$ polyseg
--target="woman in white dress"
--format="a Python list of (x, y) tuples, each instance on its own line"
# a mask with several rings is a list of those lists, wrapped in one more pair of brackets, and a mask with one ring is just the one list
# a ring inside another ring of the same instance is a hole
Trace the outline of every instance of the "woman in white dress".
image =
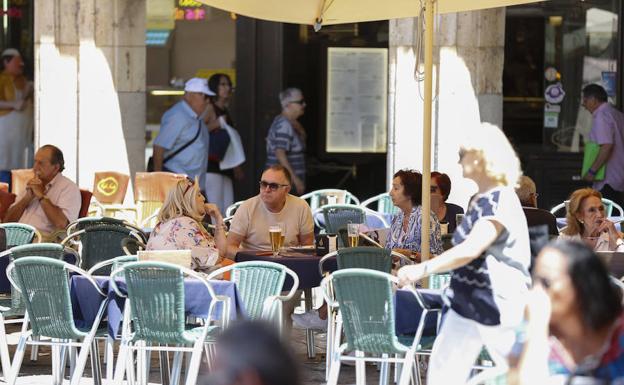
[(3, 51), (1, 55), (2, 73), (0, 73), (0, 139), (0, 170), (9, 170), (29, 167), (29, 159), (30, 153), (29, 149), (32, 145), (32, 125), (33, 121), (32, 110), (29, 100), (32, 93), (32, 85), (23, 75), (23, 63), (20, 53), (16, 49), (10, 48)]

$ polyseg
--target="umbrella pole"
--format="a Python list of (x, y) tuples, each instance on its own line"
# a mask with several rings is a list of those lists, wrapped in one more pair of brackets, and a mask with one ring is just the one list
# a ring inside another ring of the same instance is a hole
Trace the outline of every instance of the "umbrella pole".
[[(431, 137), (432, 115), (433, 55), (434, 17), (434, 4), (435, 0), (425, 0), (425, 50), (424, 54), (425, 60), (424, 93), (423, 136), (423, 160), (422, 207), (421, 248), (422, 261), (427, 261), (430, 257), (430, 214), (431, 210), (430, 191), (431, 179), (430, 181), (431, 165)], [(424, 287), (428, 287), (428, 282), (423, 282)]]

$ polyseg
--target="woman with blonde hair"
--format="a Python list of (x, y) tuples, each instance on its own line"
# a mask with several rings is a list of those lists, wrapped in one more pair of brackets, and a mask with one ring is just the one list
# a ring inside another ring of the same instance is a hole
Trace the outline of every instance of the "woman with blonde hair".
[(624, 242), (621, 237), (620, 233), (616, 230), (614, 223), (606, 218), (605, 212), (605, 208), (602, 202), (602, 196), (600, 192), (591, 188), (583, 188), (576, 190), (571, 194), (566, 213), (567, 226), (560, 233), (559, 238), (570, 240), (584, 241), (587, 245), (595, 251), (624, 251)]
[(446, 315), (439, 334), (435, 341), (430, 361), (427, 381), (428, 385), (464, 384), (469, 377), (471, 368), (484, 345), (497, 366), (504, 370), (507, 366), (506, 359), (515, 341), (515, 329), (522, 320), (525, 298), (531, 281), (529, 273), (530, 254), (528, 230), (521, 205), (514, 189), (521, 174), (519, 161), (510, 143), (499, 128), (488, 124), (483, 124), (469, 131), (469, 136), (460, 142), (459, 163), (463, 170), (463, 176), (477, 183), (478, 191), (471, 199), (463, 220), (454, 233), (452, 241), (454, 246), (437, 257), (416, 265), (406, 266), (399, 270), (398, 276), (402, 284), (411, 284), (431, 274), (452, 271), (450, 286), (446, 293), (449, 298), (450, 308)]
[[(205, 203), (205, 199), (200, 190), (196, 181), (187, 178), (181, 180), (170, 190), (158, 215), (158, 223), (151, 234), (147, 244), (146, 250), (175, 250), (190, 249), (192, 253), (192, 269), (207, 272), (221, 266), (226, 249), (226, 232), (222, 217), (218, 208), (213, 204)], [(200, 223), (206, 214), (210, 215), (216, 227), (214, 238)]]

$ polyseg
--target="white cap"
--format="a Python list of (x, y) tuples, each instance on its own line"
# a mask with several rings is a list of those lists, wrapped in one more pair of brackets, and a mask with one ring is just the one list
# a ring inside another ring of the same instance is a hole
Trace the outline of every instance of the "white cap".
[(6, 48), (0, 55), (0, 56), (4, 57), (5, 56), (21, 56), (19, 51), (17, 49), (13, 48)]
[(215, 96), (215, 93), (210, 90), (207, 83), (207, 80), (203, 78), (191, 78), (186, 82), (184, 90), (186, 92), (193, 92), (202, 93), (211, 96)]

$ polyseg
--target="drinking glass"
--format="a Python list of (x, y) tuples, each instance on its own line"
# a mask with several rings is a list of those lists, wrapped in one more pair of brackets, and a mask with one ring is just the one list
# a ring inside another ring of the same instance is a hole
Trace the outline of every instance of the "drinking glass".
[(285, 246), (286, 234), (286, 228), (284, 224), (285, 223), (279, 222), (276, 225), (280, 227), (281, 231), (280, 243), (279, 247), (281, 251), (286, 245)]
[(354, 224), (350, 223), (347, 225), (348, 235), (348, 247), (355, 247), (358, 245), (359, 237), (359, 224)]
[(277, 257), (281, 246), (282, 240), (282, 231), (281, 226), (277, 225), (271, 225), (269, 228), (269, 234), (272, 252), (274, 257)]

